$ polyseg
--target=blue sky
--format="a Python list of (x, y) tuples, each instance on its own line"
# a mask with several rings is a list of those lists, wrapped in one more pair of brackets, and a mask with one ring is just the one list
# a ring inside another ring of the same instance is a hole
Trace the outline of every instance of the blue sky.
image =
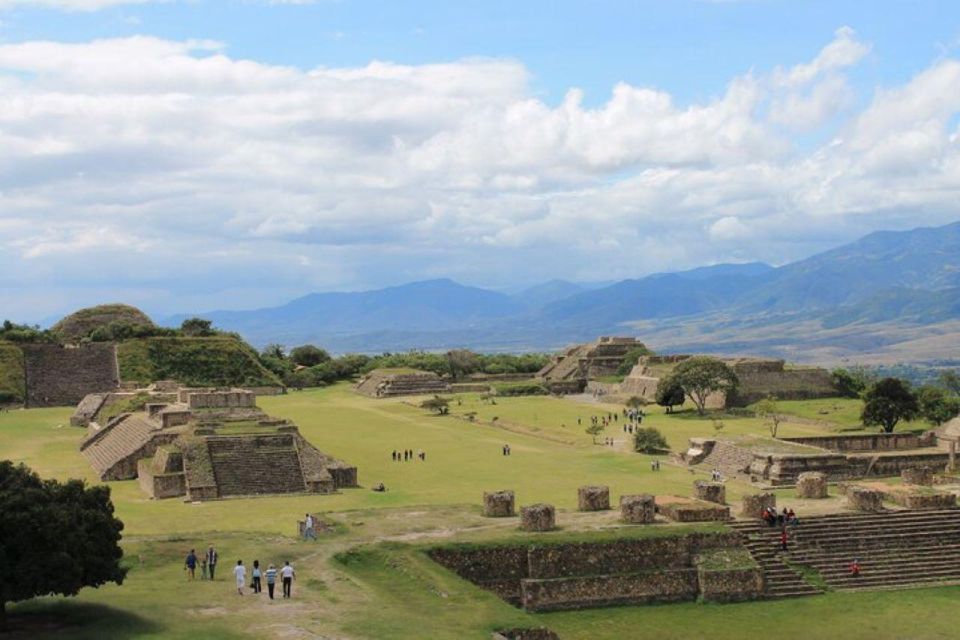
[(0, 0), (0, 282), (4, 303), (0, 315), (31, 321), (97, 302), (128, 301), (156, 314), (274, 304), (311, 291), (370, 288), (438, 276), (496, 288), (553, 279), (608, 280), (725, 261), (763, 260), (779, 265), (877, 229), (939, 224), (959, 219), (960, 4), (953, 2), (804, 2), (679, 0), (668, 2), (365, 2), (322, 0), (306, 3), (89, 0)]

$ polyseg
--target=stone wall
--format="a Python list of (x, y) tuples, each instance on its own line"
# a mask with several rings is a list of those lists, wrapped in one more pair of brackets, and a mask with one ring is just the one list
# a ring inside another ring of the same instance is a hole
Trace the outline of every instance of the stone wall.
[(703, 601), (724, 603), (745, 601), (758, 599), (764, 591), (764, 577), (761, 568), (732, 569), (719, 571), (713, 571), (698, 569), (698, 577), (700, 596)]
[(702, 480), (696, 480), (694, 483), (694, 496), (696, 499), (718, 504), (722, 505), (726, 504), (725, 484), (718, 482), (714, 482)]
[[(252, 391), (237, 389), (230, 390), (186, 392), (186, 401), (190, 409), (225, 408), (256, 408), (256, 396)], [(181, 393), (181, 397), (185, 394)]]
[(521, 521), (520, 528), (526, 531), (532, 531), (536, 532), (549, 531), (555, 528), (556, 524), (556, 511), (554, 506), (546, 503), (538, 503), (532, 505), (521, 507), (520, 514)]
[(884, 451), (914, 449), (929, 445), (922, 441), (919, 435), (912, 433), (894, 433), (892, 434), (874, 434), (835, 436), (823, 436), (780, 438), (780, 440), (834, 451), (845, 452)]
[[(696, 533), (591, 542), (532, 544), (516, 543), (499, 546), (456, 545), (431, 549), (428, 553), (432, 559), (473, 583), (531, 611), (574, 609), (601, 606), (695, 600), (702, 591), (696, 564), (701, 553), (726, 549), (743, 549), (740, 534), (732, 533)], [(708, 595), (718, 601), (749, 599), (758, 593), (755, 580), (738, 570), (726, 578), (712, 571), (705, 580)]]
[(88, 394), (112, 391), (120, 386), (115, 344), (109, 343), (92, 343), (78, 347), (64, 347), (59, 345), (45, 344), (23, 345), (26, 400), (26, 407), (72, 406), (79, 403)]
[(862, 511), (867, 511), (874, 512), (883, 510), (883, 502), (884, 494), (880, 490), (857, 486), (849, 486), (846, 495), (848, 506), (852, 509)]
[(805, 499), (820, 499), (827, 498), (828, 493), (827, 480), (825, 474), (818, 472), (806, 472), (799, 475), (797, 481), (797, 497)]
[(759, 494), (747, 495), (742, 496), (740, 513), (741, 517), (750, 518), (761, 518), (764, 510), (768, 508), (776, 509), (777, 504), (776, 499), (776, 495), (772, 493), (767, 492)]
[(745, 406), (772, 395), (781, 400), (798, 400), (836, 396), (836, 392), (830, 371), (819, 368), (785, 368), (783, 361), (754, 361), (732, 362), (740, 383), (734, 396), (727, 399), (728, 406)]
[(486, 517), (511, 517), (515, 515), (515, 496), (513, 490), (501, 490), (493, 492), (484, 492), (483, 497), (483, 515)]
[(609, 486), (584, 486), (578, 488), (578, 509), (581, 511), (595, 511), (610, 510)]
[(656, 511), (655, 496), (648, 494), (642, 494), (638, 495), (623, 495), (620, 499), (621, 521), (632, 524), (645, 524), (654, 523)]
[(919, 467), (910, 467), (906, 468), (901, 471), (901, 477), (904, 483), (909, 484), (925, 486), (933, 486), (933, 470), (927, 466), (921, 466)]
[(151, 458), (143, 458), (138, 461), (138, 468), (137, 477), (139, 486), (146, 494), (155, 499), (162, 499), (186, 495), (186, 480), (183, 472), (165, 473), (156, 473)]
[(686, 522), (725, 521), (730, 518), (729, 507), (718, 505), (714, 503), (671, 496), (657, 496), (656, 501), (656, 508), (658, 513), (676, 522)]

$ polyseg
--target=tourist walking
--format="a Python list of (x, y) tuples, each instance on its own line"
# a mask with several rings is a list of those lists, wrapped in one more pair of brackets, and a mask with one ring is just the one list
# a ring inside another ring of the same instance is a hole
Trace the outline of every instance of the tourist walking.
[(258, 560), (254, 560), (253, 564), (252, 573), (252, 586), (254, 594), (258, 594), (262, 592), (261, 579), (261, 572), (260, 565)]
[(201, 560), (201, 580), (209, 580), (208, 567), (207, 560), (205, 555)]
[(280, 571), (282, 580), (283, 592), (283, 598), (291, 598), (292, 594), (292, 583), (295, 577), (294, 567), (290, 566), (289, 561), (285, 561), (285, 565)]
[(304, 531), (304, 539), (311, 539), (316, 540), (315, 522), (313, 517), (309, 513), (305, 514)]
[(234, 570), (236, 581), (237, 590), (239, 595), (243, 595), (243, 589), (245, 585), (246, 575), (246, 569), (243, 565), (242, 560), (238, 560)]
[(788, 534), (785, 526), (781, 531), (780, 537), (781, 549), (783, 551), (788, 551)]
[(185, 562), (185, 569), (187, 570), (190, 580), (195, 580), (195, 571), (197, 563), (197, 557), (194, 549), (191, 549), (186, 557)]
[(274, 564), (270, 564), (268, 568), (265, 573), (266, 583), (267, 583), (268, 595), (271, 600), (275, 599), (274, 598), (274, 591), (276, 582), (277, 572)]
[(212, 544), (208, 548), (206, 555), (206, 561), (208, 566), (210, 579), (212, 582), (215, 578), (215, 570), (218, 559), (218, 555)]

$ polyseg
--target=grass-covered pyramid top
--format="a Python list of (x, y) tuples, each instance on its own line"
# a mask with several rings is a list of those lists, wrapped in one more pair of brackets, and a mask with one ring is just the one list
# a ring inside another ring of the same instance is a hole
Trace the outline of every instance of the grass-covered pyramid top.
[(62, 340), (68, 342), (75, 342), (90, 336), (99, 329), (106, 330), (112, 326), (121, 326), (155, 328), (154, 323), (145, 313), (133, 306), (122, 304), (105, 304), (81, 309), (65, 317), (52, 327), (53, 332)]

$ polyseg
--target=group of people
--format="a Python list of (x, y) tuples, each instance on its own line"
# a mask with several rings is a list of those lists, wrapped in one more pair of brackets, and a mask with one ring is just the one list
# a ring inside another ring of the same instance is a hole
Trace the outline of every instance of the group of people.
[(659, 459), (655, 459), (651, 460), (651, 470), (654, 471), (660, 471), (661, 467), (661, 463)]
[(502, 447), (502, 455), (505, 456), (510, 456), (511, 454), (511, 448), (509, 444), (504, 444)]
[(645, 415), (642, 409), (638, 408), (625, 408), (623, 411), (623, 416), (629, 421), (631, 426), (635, 426), (639, 427), (641, 425)]
[[(262, 592), (262, 583), (266, 582), (269, 598), (274, 600), (274, 590), (278, 575), (281, 580), (284, 599), (292, 596), (292, 584), (295, 578), (295, 572), (289, 561), (285, 562), (283, 567), (278, 571), (272, 563), (265, 571), (261, 570), (259, 560), (254, 560), (251, 573), (251, 580), (250, 587), (256, 595)], [(190, 580), (194, 580), (196, 576), (196, 569), (200, 567), (202, 580), (215, 580), (216, 568), (218, 561), (218, 553), (211, 544), (203, 555), (198, 557), (194, 549), (190, 549), (185, 559), (184, 568)], [(238, 595), (244, 595), (244, 589), (247, 584), (247, 570), (242, 560), (238, 560), (233, 572), (235, 576)]]
[(715, 482), (722, 482), (723, 480), (722, 472), (717, 469), (711, 470), (711, 480)]
[(392, 459), (394, 462), (399, 461), (406, 461), (413, 460), (415, 457), (422, 461), (425, 461), (425, 453), (423, 450), (419, 450), (415, 453), (412, 449), (404, 449), (401, 453), (396, 450), (392, 451)]
[(607, 446), (611, 446), (611, 447), (615, 446), (615, 442), (613, 438), (607, 436), (604, 440), (604, 445)]
[(774, 507), (766, 507), (761, 514), (762, 519), (766, 522), (769, 527), (794, 527), (798, 525), (799, 521), (793, 509), (784, 507), (780, 514)]

